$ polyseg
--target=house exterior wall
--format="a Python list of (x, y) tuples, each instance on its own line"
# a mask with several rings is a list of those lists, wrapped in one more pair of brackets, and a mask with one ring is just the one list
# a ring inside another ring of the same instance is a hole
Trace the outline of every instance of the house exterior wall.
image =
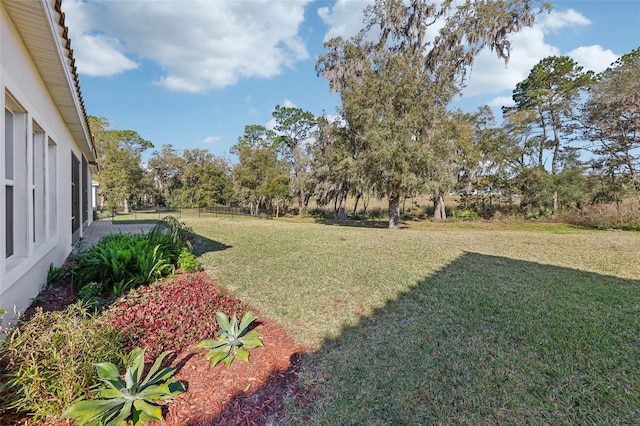
[[(24, 311), (46, 282), (49, 265), (61, 266), (71, 251), (73, 241), (80, 237), (92, 220), (93, 203), (90, 198), (85, 202), (89, 205), (86, 214), (82, 205), (78, 209), (88, 217), (80, 217), (81, 226), (76, 235), (72, 235), (72, 190), (78, 191), (81, 204), (85, 191), (80, 186), (72, 187), (72, 155), (82, 164), (83, 153), (65, 122), (30, 53), (4, 7), (0, 1), (0, 100), (5, 110), (0, 119), (0, 178), (0, 283), (0, 308), (7, 311), (5, 326), (14, 310)], [(91, 181), (91, 171), (81, 167), (79, 172), (87, 175), (77, 185)], [(13, 155), (13, 165), (6, 159)], [(92, 192), (90, 186), (86, 192), (91, 197)], [(7, 147), (12, 142), (16, 147)]]

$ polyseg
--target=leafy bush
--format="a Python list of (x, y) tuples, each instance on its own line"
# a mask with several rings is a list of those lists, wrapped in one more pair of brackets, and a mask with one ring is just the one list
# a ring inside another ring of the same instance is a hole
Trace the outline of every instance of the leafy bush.
[(163, 251), (160, 245), (155, 245), (147, 235), (113, 234), (103, 238), (98, 244), (88, 250), (76, 255), (76, 263), (73, 268), (75, 283), (79, 289), (92, 282), (98, 282), (102, 284), (103, 290), (118, 296), (126, 291), (144, 284), (148, 284), (172, 272), (173, 267), (169, 258)]
[(220, 329), (216, 334), (217, 338), (202, 341), (197, 346), (198, 348), (209, 349), (205, 357), (211, 360), (211, 366), (214, 367), (222, 361), (228, 368), (233, 360), (237, 359), (245, 362), (249, 362), (249, 350), (263, 345), (260, 334), (255, 330), (248, 331), (249, 325), (258, 318), (251, 312), (246, 312), (239, 324), (238, 323), (235, 313), (230, 321), (228, 316), (221, 312), (217, 312), (216, 316)]
[(151, 285), (133, 290), (104, 312), (106, 322), (122, 334), (126, 350), (138, 347), (147, 347), (150, 355), (155, 356), (166, 350), (180, 352), (189, 346), (209, 337), (217, 327), (215, 312), (219, 310), (230, 313), (237, 312), (242, 313), (247, 310), (241, 301), (228, 295), (204, 273), (177, 276)]
[(120, 339), (118, 334), (113, 328), (91, 319), (86, 310), (79, 302), (62, 311), (44, 313), (39, 307), (34, 316), (24, 323), (19, 323), (0, 347), (0, 355), (6, 368), (4, 379), (8, 392), (2, 404), (22, 412), (32, 413), (36, 419), (49, 415), (59, 415), (64, 408), (80, 397), (86, 396), (90, 387), (96, 385), (94, 363), (107, 361), (121, 364)]
[(124, 382), (120, 377), (118, 368), (110, 362), (95, 364), (99, 378), (105, 384), (94, 393), (95, 399), (78, 401), (72, 405), (63, 413), (63, 417), (76, 419), (80, 425), (91, 424), (118, 425), (124, 421), (131, 420), (133, 426), (152, 420), (163, 420), (161, 407), (153, 402), (160, 400), (169, 400), (185, 391), (184, 385), (175, 379), (169, 380), (175, 372), (175, 368), (165, 368), (159, 371), (162, 361), (171, 351), (163, 352), (156, 360), (143, 380), (144, 360), (145, 349), (135, 348), (128, 357), (127, 367)]
[(466, 209), (462, 210), (458, 210), (454, 212), (454, 217), (457, 219), (466, 221), (471, 220), (478, 220), (480, 217), (478, 213), (475, 210), (471, 209)]
[(183, 248), (178, 259), (177, 263), (179, 268), (186, 272), (195, 272), (201, 270), (201, 265), (193, 254), (189, 252), (186, 248)]

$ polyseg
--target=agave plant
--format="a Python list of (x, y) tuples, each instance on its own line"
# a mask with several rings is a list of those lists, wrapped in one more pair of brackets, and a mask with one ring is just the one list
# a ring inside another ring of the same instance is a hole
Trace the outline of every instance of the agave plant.
[(163, 360), (171, 351), (165, 351), (156, 360), (144, 380), (142, 376), (144, 367), (144, 355), (145, 349), (136, 348), (129, 354), (124, 381), (120, 377), (117, 367), (113, 364), (108, 362), (95, 364), (99, 378), (105, 384), (95, 392), (95, 399), (78, 401), (67, 408), (62, 415), (65, 418), (75, 418), (79, 425), (93, 425), (116, 426), (129, 419), (134, 426), (153, 420), (163, 420), (161, 407), (154, 402), (158, 400), (168, 400), (185, 391), (184, 385), (176, 380), (168, 380), (175, 372), (175, 368), (165, 368), (158, 371)]
[(197, 345), (198, 348), (209, 349), (205, 357), (211, 360), (212, 368), (222, 361), (228, 368), (234, 359), (245, 362), (249, 362), (249, 350), (263, 345), (261, 340), (262, 336), (255, 330), (247, 331), (250, 324), (258, 318), (251, 311), (247, 311), (238, 325), (235, 313), (230, 320), (223, 312), (217, 311), (216, 318), (220, 328), (215, 339), (205, 340), (201, 342)]

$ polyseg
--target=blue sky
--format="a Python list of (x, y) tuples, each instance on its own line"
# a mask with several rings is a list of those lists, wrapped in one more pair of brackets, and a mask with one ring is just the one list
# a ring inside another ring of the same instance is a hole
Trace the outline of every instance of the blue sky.
[[(198, 148), (207, 149), (215, 155), (230, 158), (228, 152), (248, 124), (270, 125), (272, 111), (276, 105), (296, 106), (320, 116), (323, 111), (334, 115), (339, 98), (329, 93), (327, 82), (317, 76), (314, 68), (317, 57), (324, 53), (323, 40), (338, 35), (345, 37), (355, 34), (362, 24), (362, 9), (368, 4), (367, 0), (312, 1), (308, 0), (64, 0), (62, 7), (66, 15), (88, 114), (107, 118), (113, 128), (135, 130), (159, 149), (164, 144), (171, 144), (178, 150)], [(551, 55), (569, 55), (588, 70), (601, 71), (619, 56), (640, 46), (640, 0), (552, 1), (553, 12), (540, 17), (534, 26), (512, 37), (512, 56), (507, 68), (490, 52), (482, 52), (477, 59), (462, 97), (452, 105), (470, 111), (485, 103), (497, 108), (508, 103), (515, 84), (525, 78), (538, 60)]]

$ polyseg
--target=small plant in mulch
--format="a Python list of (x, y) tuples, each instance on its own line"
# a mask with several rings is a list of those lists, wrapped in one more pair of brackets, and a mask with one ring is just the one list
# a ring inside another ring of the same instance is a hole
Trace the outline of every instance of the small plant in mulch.
[(181, 270), (185, 272), (196, 272), (202, 269), (201, 265), (195, 256), (195, 255), (189, 252), (187, 248), (183, 248), (178, 258), (177, 266)]
[(124, 375), (125, 381), (121, 378), (117, 366), (108, 362), (94, 364), (100, 379), (104, 385), (94, 392), (94, 399), (77, 401), (65, 410), (61, 417), (75, 419), (79, 425), (111, 425), (116, 426), (130, 419), (133, 426), (138, 426), (153, 420), (163, 421), (162, 407), (155, 402), (159, 400), (169, 400), (186, 391), (184, 383), (170, 378), (175, 374), (176, 368), (160, 368), (164, 358), (172, 351), (165, 351), (157, 358), (146, 376), (143, 376), (145, 349), (136, 348), (128, 356), (127, 367)]
[(216, 334), (216, 338), (202, 341), (196, 346), (207, 350), (206, 358), (210, 359), (212, 368), (219, 363), (225, 364), (228, 368), (235, 358), (244, 362), (249, 362), (249, 350), (262, 346), (261, 335), (255, 330), (249, 330), (249, 325), (258, 318), (250, 311), (245, 313), (239, 323), (235, 314), (230, 318), (222, 312), (217, 312), (216, 317), (217, 321), (220, 326), (220, 330)]
[(195, 344), (212, 335), (218, 327), (216, 316), (217, 311), (240, 314), (246, 312), (246, 307), (239, 299), (232, 297), (220, 286), (203, 273), (177, 276), (149, 286), (135, 289), (112, 305), (105, 313), (107, 323), (120, 332), (125, 342), (125, 349), (130, 350), (136, 347), (147, 347), (149, 355), (156, 356), (167, 349), (180, 353), (190, 345)]

